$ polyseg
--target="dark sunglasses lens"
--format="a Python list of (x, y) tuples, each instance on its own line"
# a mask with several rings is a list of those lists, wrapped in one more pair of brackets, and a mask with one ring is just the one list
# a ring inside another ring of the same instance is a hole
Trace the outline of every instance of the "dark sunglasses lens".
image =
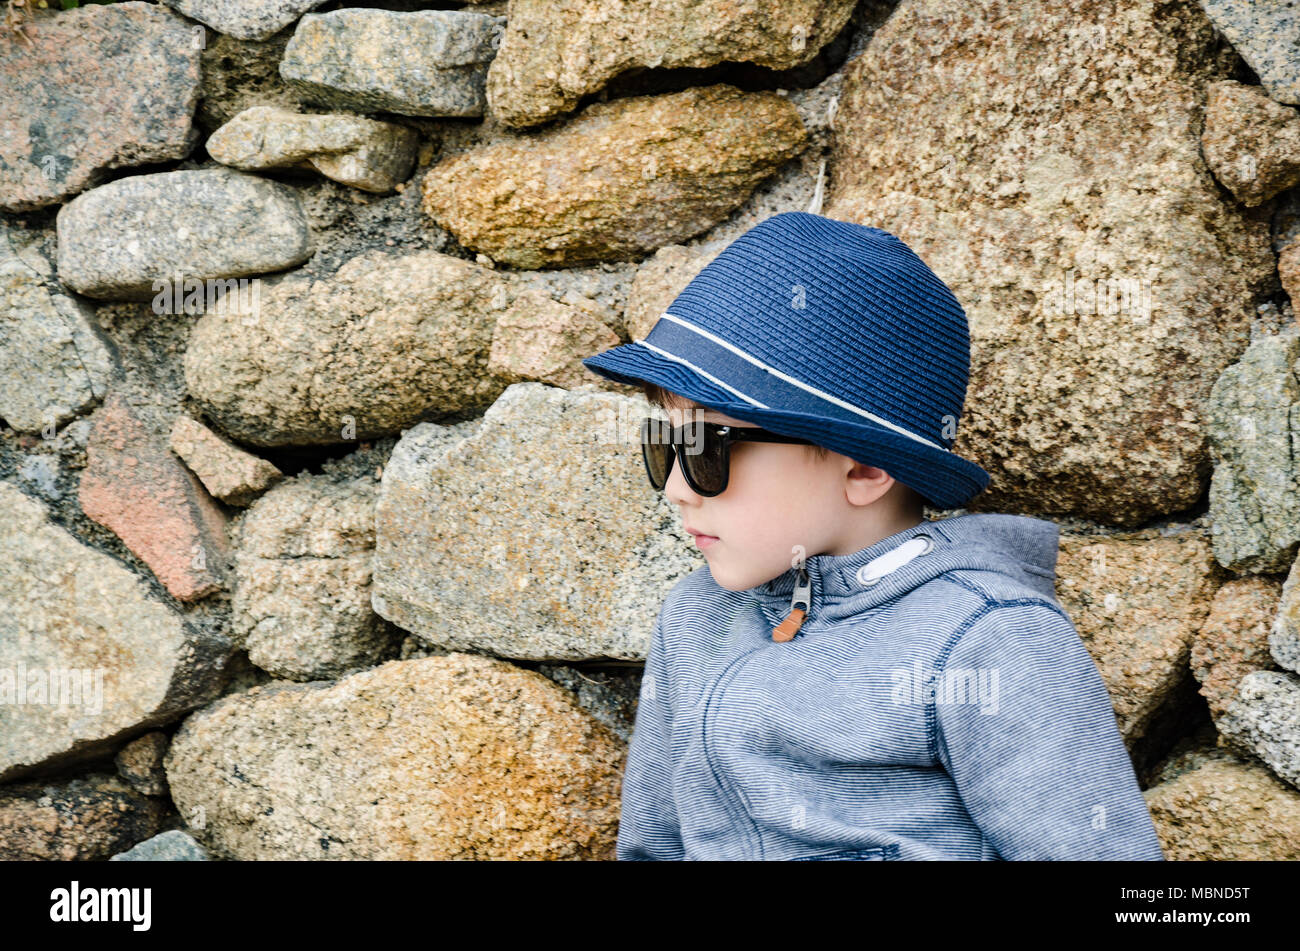
[(661, 490), (665, 487), (672, 461), (673, 449), (655, 423), (648, 420), (642, 423), (642, 440), (643, 456), (648, 476), (654, 489)]
[(707, 426), (697, 426), (685, 430), (683, 453), (687, 472), (697, 492), (713, 496), (723, 491), (726, 479), (726, 467), (724, 463), (724, 448), (722, 440)]

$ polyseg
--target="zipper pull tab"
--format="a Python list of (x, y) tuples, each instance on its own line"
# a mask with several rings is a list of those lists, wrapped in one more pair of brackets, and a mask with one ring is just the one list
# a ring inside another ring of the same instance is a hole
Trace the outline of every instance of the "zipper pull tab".
[(792, 595), (790, 613), (772, 632), (773, 640), (777, 642), (788, 642), (795, 637), (810, 612), (811, 590), (810, 580), (805, 569), (801, 566)]

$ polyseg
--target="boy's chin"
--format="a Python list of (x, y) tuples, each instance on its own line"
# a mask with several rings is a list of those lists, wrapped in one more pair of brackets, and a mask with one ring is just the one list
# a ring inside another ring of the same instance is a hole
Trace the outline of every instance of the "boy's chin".
[(715, 583), (723, 589), (737, 592), (744, 591), (766, 582), (769, 578), (763, 577), (761, 572), (747, 576), (732, 572), (710, 561), (707, 567)]

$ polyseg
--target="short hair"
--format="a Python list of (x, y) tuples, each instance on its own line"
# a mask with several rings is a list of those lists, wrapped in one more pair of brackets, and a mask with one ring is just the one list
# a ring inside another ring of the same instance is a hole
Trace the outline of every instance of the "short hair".
[[(661, 408), (708, 409), (698, 403), (650, 382), (642, 382), (641, 388), (648, 401)], [(830, 452), (827, 448), (816, 444), (803, 446), (807, 450), (813, 452), (820, 460), (828, 457)]]
[[(697, 408), (707, 409), (696, 402), (651, 382), (641, 381), (642, 393), (650, 403), (664, 409), (672, 408), (691, 409)], [(927, 502), (917, 491), (902, 483), (898, 483), (901, 489), (900, 504), (919, 511)], [(822, 445), (812, 444), (803, 448), (820, 460), (827, 459), (831, 451)]]

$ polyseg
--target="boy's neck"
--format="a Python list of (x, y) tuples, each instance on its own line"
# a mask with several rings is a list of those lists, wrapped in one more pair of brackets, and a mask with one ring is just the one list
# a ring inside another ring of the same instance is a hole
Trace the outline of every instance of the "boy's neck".
[(853, 554), (897, 533), (921, 524), (925, 522), (923, 515), (912, 512), (896, 513), (887, 520), (879, 521), (864, 528), (859, 528), (856, 533), (841, 540), (839, 544), (827, 550), (827, 554), (838, 556)]

